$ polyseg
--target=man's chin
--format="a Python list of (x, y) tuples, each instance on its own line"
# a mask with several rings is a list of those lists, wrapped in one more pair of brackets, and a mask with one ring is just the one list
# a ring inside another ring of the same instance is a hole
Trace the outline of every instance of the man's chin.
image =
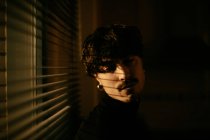
[(129, 103), (132, 99), (133, 94), (132, 96), (132, 94), (126, 95), (122, 95), (122, 94), (118, 96), (114, 95), (108, 95), (114, 99), (127, 103)]
[(132, 94), (128, 94), (130, 95), (122, 96), (120, 96), (122, 97), (118, 99), (121, 101), (127, 103), (131, 102), (132, 98)]

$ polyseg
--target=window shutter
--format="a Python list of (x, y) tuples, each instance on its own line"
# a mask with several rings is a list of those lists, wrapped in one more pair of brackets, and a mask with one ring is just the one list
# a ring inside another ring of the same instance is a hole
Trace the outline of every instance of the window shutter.
[(6, 63), (7, 62), (6, 58), (7, 54), (6, 43), (6, 1), (4, 0), (0, 0), (0, 139), (4, 137), (7, 133), (7, 113), (7, 93), (6, 95), (7, 89), (7, 84), (6, 86), (7, 80)]
[(10, 0), (6, 0), (1, 6), (5, 11), (1, 10), (3, 21), (0, 25), (1, 32), (0, 36), (1, 36), (1, 64), (4, 63), (6, 65), (1, 66), (1, 78), (1, 91), (1, 112), (3, 111), (0, 120), (1, 138), (14, 139), (50, 139), (73, 138), (77, 127), (77, 117), (79, 109), (78, 103), (79, 81), (80, 79), (78, 71), (79, 67), (78, 30), (78, 25), (77, 0), (64, 0), (60, 1), (54, 0), (32, 0), (28, 1)]

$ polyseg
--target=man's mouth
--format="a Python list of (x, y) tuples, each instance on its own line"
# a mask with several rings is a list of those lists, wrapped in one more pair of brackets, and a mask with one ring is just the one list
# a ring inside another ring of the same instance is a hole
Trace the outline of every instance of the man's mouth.
[(117, 88), (119, 89), (117, 90), (121, 91), (126, 89), (130, 89), (135, 86), (138, 82), (138, 80), (136, 79), (129, 79), (131, 80), (127, 80)]

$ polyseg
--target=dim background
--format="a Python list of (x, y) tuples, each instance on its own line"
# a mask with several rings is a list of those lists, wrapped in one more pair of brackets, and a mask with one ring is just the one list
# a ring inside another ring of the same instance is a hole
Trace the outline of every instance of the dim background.
[[(210, 69), (209, 56), (210, 34), (209, 2), (202, 0), (97, 0), (91, 2), (83, 0), (81, 4), (83, 7), (81, 13), (81, 26), (83, 30), (82, 39), (91, 32), (98, 26), (115, 23), (116, 24), (125, 24), (138, 26), (141, 30), (145, 47), (144, 54), (144, 59), (146, 74), (146, 81), (144, 91), (142, 94), (142, 100), (140, 108), (151, 129), (158, 133), (166, 132), (177, 132), (177, 135), (182, 133), (187, 135), (193, 132), (206, 134), (210, 129)], [(88, 114), (92, 107), (97, 103), (98, 99), (95, 82), (90, 83), (90, 78), (86, 79), (84, 74), (84, 81), (85, 85), (82, 97), (85, 105), (83, 108), (83, 112), (84, 116)]]
[(157, 139), (170, 136), (170, 139), (178, 139), (179, 137), (192, 139), (196, 137), (199, 139), (209, 136), (210, 128), (210, 66), (209, 62), (210, 42), (210, 12), (209, 1), (205, 0), (59, 0), (27, 0), (23, 1), (17, 0), (0, 0), (0, 140), (19, 139), (73, 139), (81, 122), (90, 112), (98, 102), (101, 96), (96, 87), (97, 84), (95, 80), (87, 76), (80, 59), (82, 41), (99, 26), (110, 24), (125, 24), (137, 26), (141, 31), (143, 37), (144, 49), (144, 63), (146, 74), (146, 82), (141, 98), (140, 110), (150, 129), (156, 134)]

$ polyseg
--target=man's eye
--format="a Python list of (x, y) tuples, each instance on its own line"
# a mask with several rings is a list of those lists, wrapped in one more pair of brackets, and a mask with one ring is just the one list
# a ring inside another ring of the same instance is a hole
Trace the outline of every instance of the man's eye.
[(102, 65), (98, 67), (98, 70), (103, 73), (110, 72), (111, 72), (115, 71), (116, 67), (117, 66), (113, 63), (109, 63), (108, 65)]
[(109, 70), (109, 67), (107, 66), (99, 66), (99, 70), (103, 72), (105, 72)]

